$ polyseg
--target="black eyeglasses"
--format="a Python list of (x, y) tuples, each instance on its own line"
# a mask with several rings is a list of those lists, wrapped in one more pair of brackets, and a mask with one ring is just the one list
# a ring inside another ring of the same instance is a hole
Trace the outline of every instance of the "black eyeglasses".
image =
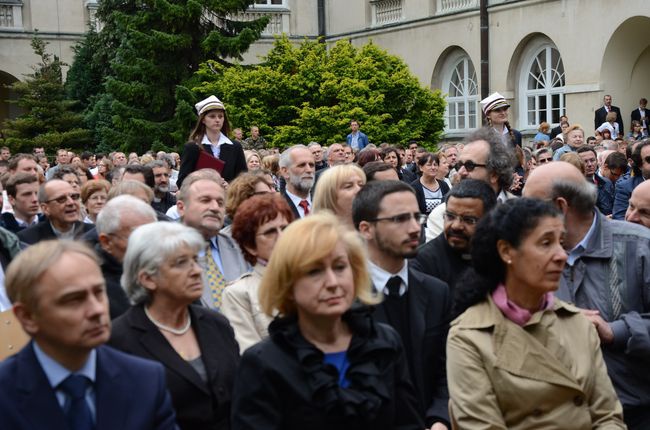
[(476, 163), (470, 160), (466, 160), (468, 161), (457, 161), (456, 166), (458, 171), (459, 170), (464, 166), (467, 172), (471, 172), (477, 167), (486, 167), (486, 164), (482, 164)]
[(444, 211), (444, 217), (445, 221), (452, 223), (457, 220), (462, 223), (466, 225), (472, 226), (478, 224), (479, 218), (471, 216), (464, 216), (458, 215), (452, 212)]
[(415, 213), (407, 213), (399, 214), (394, 216), (388, 217), (377, 218), (369, 220), (369, 222), (375, 222), (386, 221), (397, 224), (404, 224), (414, 219), (421, 225), (425, 223), (427, 218), (427, 215), (417, 212)]
[(538, 159), (538, 163), (542, 164), (547, 163), (552, 161), (552, 157), (548, 157), (550, 158), (540, 158)]
[(74, 201), (78, 201), (80, 198), (80, 194), (78, 193), (72, 193), (70, 194), (66, 194), (46, 201), (46, 203), (50, 203), (54, 201), (55, 202), (59, 204), (64, 204), (66, 203), (68, 198), (70, 198)]

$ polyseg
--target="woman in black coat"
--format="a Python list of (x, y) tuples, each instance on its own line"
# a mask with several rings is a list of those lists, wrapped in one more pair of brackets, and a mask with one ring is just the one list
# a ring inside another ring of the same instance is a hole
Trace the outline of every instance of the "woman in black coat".
[(205, 151), (209, 155), (220, 160), (224, 163), (223, 168), (220, 173), (224, 180), (231, 181), (240, 173), (247, 170), (246, 159), (240, 143), (231, 141), (228, 137), (230, 127), (224, 104), (213, 94), (195, 105), (199, 117), (196, 125), (190, 136), (190, 141), (186, 143), (182, 155), (177, 182), (177, 186), (180, 188), (185, 177), (197, 169), (197, 164), (199, 160), (201, 151)]
[(231, 395), (239, 359), (239, 350), (233, 331), (225, 317), (207, 308), (192, 304), (201, 297), (203, 289), (202, 270), (197, 261), (197, 254), (204, 245), (204, 240), (197, 231), (177, 223), (159, 222), (138, 227), (129, 238), (129, 246), (124, 259), (124, 271), (122, 282), (130, 299), (135, 305), (114, 321), (110, 345), (125, 352), (160, 362), (165, 367), (167, 384), (180, 428), (185, 430), (206, 429), (230, 430)]
[(428, 153), (418, 159), (417, 164), (419, 170), (421, 174), (420, 178), (414, 181), (410, 184), (415, 190), (420, 212), (427, 215), (441, 203), (443, 202), (450, 189), (449, 185), (444, 181), (436, 178), (438, 171), (440, 161), (437, 154)]
[(280, 314), (269, 326), (270, 337), (251, 347), (244, 353), (237, 376), (233, 397), (232, 428), (236, 430), (299, 429), (320, 430), (406, 429), (421, 430), (425, 427), (417, 410), (416, 401), (399, 335), (388, 326), (375, 322), (365, 306), (360, 304), (353, 306), (355, 299), (368, 302), (376, 300), (371, 293), (363, 245), (355, 232), (345, 227), (331, 214), (312, 214), (291, 224), (278, 240), (260, 287), (260, 301), (263, 312)]

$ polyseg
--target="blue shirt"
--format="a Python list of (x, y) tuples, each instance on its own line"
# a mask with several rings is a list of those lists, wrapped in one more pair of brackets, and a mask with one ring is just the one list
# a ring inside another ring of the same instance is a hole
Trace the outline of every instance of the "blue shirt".
[(90, 353), (87, 361), (78, 371), (72, 372), (66, 368), (49, 356), (38, 346), (36, 342), (31, 342), (37, 359), (55, 393), (59, 405), (64, 408), (69, 399), (67, 394), (62, 390), (58, 388), (60, 383), (73, 373), (85, 376), (93, 383), (88, 388), (86, 394), (86, 401), (89, 407), (93, 421), (96, 421), (96, 414), (94, 385), (96, 381), (96, 351), (93, 349)]
[(325, 353), (323, 358), (324, 363), (329, 364), (336, 368), (339, 374), (339, 378), (338, 382), (340, 387), (344, 388), (348, 388), (350, 384), (349, 380), (347, 379), (346, 374), (350, 364), (347, 358), (347, 351), (340, 351), (342, 352), (329, 353)]
[[(215, 236), (210, 239), (211, 249), (213, 259), (218, 267), (222, 274), (224, 274), (224, 271), (222, 262), (219, 251), (217, 237)], [(200, 258), (205, 257), (205, 249), (203, 248), (199, 251), (198, 256)]]
[(597, 217), (595, 213), (592, 224), (584, 237), (573, 249), (569, 251), (568, 255), (567, 264), (572, 267), (578, 259), (582, 256), (587, 247), (589, 240), (594, 233), (595, 228), (596, 224), (596, 219)]

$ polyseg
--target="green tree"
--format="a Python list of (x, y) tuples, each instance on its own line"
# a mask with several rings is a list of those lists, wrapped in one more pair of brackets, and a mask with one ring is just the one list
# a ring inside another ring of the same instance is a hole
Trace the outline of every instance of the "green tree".
[(104, 27), (97, 33), (88, 35), (84, 45), (79, 46), (68, 88), (73, 95), (88, 102), (86, 118), (90, 127), (95, 131), (99, 149), (116, 149), (142, 151), (175, 148), (186, 140), (195, 119), (192, 107), (196, 100), (193, 94), (184, 87), (184, 82), (196, 72), (200, 63), (215, 57), (220, 64), (227, 64), (228, 59), (238, 59), (261, 34), (268, 21), (266, 17), (254, 21), (238, 22), (228, 18), (246, 10), (253, 0), (101, 0), (97, 15)]
[(444, 127), (445, 102), (439, 91), (432, 91), (423, 87), (401, 59), (389, 54), (371, 42), (358, 49), (344, 39), (329, 47), (316, 41), (306, 41), (298, 46), (293, 46), (287, 37), (278, 38), (262, 65), (255, 67), (225, 67), (213, 60), (202, 64), (194, 79), (196, 83), (192, 90), (202, 96), (214, 94), (221, 98), (227, 106), (229, 117), (234, 126), (258, 125), (265, 136), (275, 146), (284, 147), (313, 140), (328, 144), (345, 141), (351, 119), (358, 119), (372, 143), (404, 143), (416, 139), (432, 149)]
[(81, 149), (88, 147), (92, 142), (91, 132), (83, 127), (84, 116), (76, 110), (77, 102), (67, 99), (63, 85), (62, 68), (65, 64), (56, 56), (46, 52), (47, 43), (35, 35), (31, 42), (34, 53), (40, 58), (40, 62), (32, 68), (34, 72), (26, 76), (26, 80), (16, 82), (9, 85), (18, 96), (17, 100), (8, 102), (16, 104), (23, 109), (24, 114), (13, 120), (8, 120), (4, 123), (2, 131), (5, 137), (5, 143), (15, 152), (30, 152), (34, 146), (41, 146), (51, 151), (58, 148)]

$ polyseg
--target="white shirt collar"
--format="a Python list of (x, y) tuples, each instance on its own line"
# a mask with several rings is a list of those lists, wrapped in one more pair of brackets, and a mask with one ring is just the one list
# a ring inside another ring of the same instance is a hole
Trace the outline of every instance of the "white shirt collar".
[[(216, 146), (220, 146), (223, 144), (233, 144), (231, 140), (223, 133), (220, 133), (219, 141), (218, 142)], [(207, 145), (214, 146), (212, 142), (208, 139), (207, 134), (204, 134), (201, 143)]]
[(312, 205), (311, 194), (310, 194), (304, 199), (300, 197), (293, 194), (285, 188), (286, 195), (290, 198), (294, 205), (298, 210), (300, 214), (304, 217), (304, 209), (298, 204), (303, 200), (307, 200), (309, 207), (310, 213), (312, 209)]
[(406, 259), (404, 259), (404, 263), (401, 269), (396, 273), (391, 273), (381, 268), (368, 259), (368, 266), (374, 288), (376, 292), (381, 292), (385, 295), (390, 294), (386, 285), (389, 279), (394, 276), (400, 277), (402, 281), (399, 292), (400, 296), (404, 295), (408, 289), (408, 264)]

